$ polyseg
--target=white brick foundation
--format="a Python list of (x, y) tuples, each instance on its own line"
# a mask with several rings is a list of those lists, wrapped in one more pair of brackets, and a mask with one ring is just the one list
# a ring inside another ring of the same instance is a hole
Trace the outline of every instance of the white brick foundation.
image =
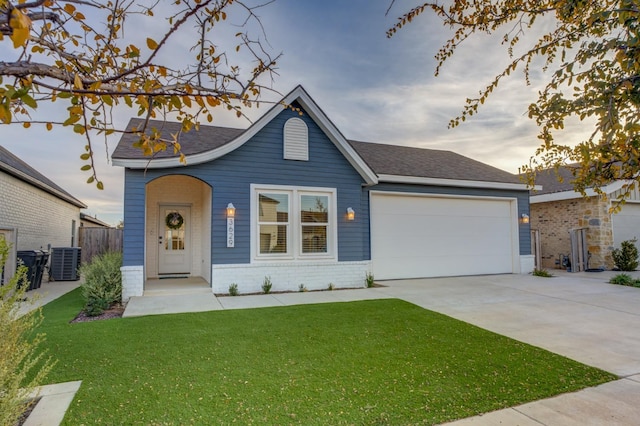
[(520, 258), (520, 274), (528, 274), (532, 272), (535, 268), (535, 259), (534, 255), (521, 255)]
[(301, 283), (309, 290), (316, 290), (327, 289), (331, 282), (337, 288), (357, 288), (365, 286), (365, 275), (370, 271), (371, 265), (370, 261), (359, 261), (357, 262), (289, 262), (246, 264), (212, 265), (212, 287), (214, 293), (228, 293), (230, 284), (237, 283), (239, 294), (262, 292), (262, 285), (265, 277), (269, 276), (273, 285), (271, 291), (298, 291)]
[(128, 301), (130, 297), (139, 296), (143, 296), (144, 286), (144, 267), (140, 265), (141, 266), (129, 266), (121, 267), (122, 279), (122, 298), (123, 302)]

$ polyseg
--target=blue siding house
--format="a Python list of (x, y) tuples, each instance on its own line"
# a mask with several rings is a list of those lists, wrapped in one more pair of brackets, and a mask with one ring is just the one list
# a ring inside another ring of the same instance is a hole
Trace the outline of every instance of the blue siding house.
[[(276, 105), (246, 130), (204, 126), (179, 136), (186, 165), (172, 152), (160, 152), (150, 159), (134, 146), (135, 136), (124, 135), (112, 156), (114, 165), (125, 167), (123, 299), (142, 295), (147, 281), (164, 277), (198, 277), (210, 284), (214, 293), (226, 293), (231, 283), (237, 284), (240, 293), (258, 292), (266, 276), (273, 282), (273, 291), (296, 291), (302, 283), (308, 289), (326, 289), (330, 283), (337, 287), (362, 287), (369, 272), (380, 280), (439, 276), (529, 272), (533, 269), (528, 226), (528, 190), (516, 176), (451, 152), (351, 141), (346, 139), (300, 85), (281, 100), (288, 108)], [(179, 133), (180, 123), (154, 122), (153, 126), (164, 135)], [(140, 119), (131, 119), (130, 129), (141, 127)]]

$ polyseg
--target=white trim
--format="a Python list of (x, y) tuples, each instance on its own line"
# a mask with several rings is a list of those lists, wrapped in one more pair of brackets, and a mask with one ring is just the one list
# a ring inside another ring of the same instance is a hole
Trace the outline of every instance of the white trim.
[[(379, 182), (394, 183), (417, 184), (423, 185), (448, 186), (493, 189), (526, 190), (531, 189), (525, 184), (521, 184), (500, 182), (478, 181), (422, 177), (394, 175), (382, 174), (379, 177)], [(541, 186), (536, 186), (535, 189), (541, 189)]]
[[(530, 204), (574, 199), (584, 198), (584, 196), (579, 192), (571, 190), (572, 191), (566, 191), (537, 195), (530, 195)], [(629, 183), (630, 181), (627, 180), (623, 181), (617, 181), (611, 184), (602, 187), (602, 192), (608, 195), (623, 188), (624, 185)], [(590, 197), (599, 195), (593, 188), (589, 188), (585, 191), (586, 197)]]
[[(518, 199), (514, 197), (482, 196), (447, 194), (417, 193), (409, 192), (371, 190), (370, 197), (379, 195), (405, 196), (427, 198), (464, 199), (477, 200), (508, 201), (510, 204), (511, 228), (511, 243), (512, 251), (511, 255), (512, 263), (512, 273), (520, 273), (521, 270), (519, 224), (518, 215)], [(370, 225), (370, 229), (374, 229), (376, 225), (373, 218), (372, 207), (373, 204), (370, 198), (369, 205), (369, 215), (371, 219)], [(370, 243), (371, 256), (372, 262), (375, 257), (373, 244)]]
[[(338, 254), (337, 188), (256, 184), (250, 184), (250, 237), (251, 263), (287, 261), (308, 261), (321, 260), (328, 261), (337, 260)], [(258, 234), (257, 199), (259, 193), (270, 192), (287, 192), (289, 196), (289, 209), (290, 213), (287, 236), (288, 244), (288, 253), (281, 255), (263, 255), (259, 254)], [(311, 194), (325, 195), (329, 197), (329, 219), (327, 239), (327, 253), (317, 254), (302, 254), (301, 244), (300, 195)]]
[[(375, 173), (357, 153), (319, 107), (301, 86), (297, 86), (294, 90), (287, 95), (277, 104), (261, 117), (244, 132), (235, 139), (221, 147), (201, 153), (186, 156), (187, 164), (198, 164), (208, 162), (221, 157), (241, 147), (277, 116), (282, 110), (282, 105), (290, 105), (296, 101), (300, 103), (308, 114), (323, 131), (350, 163), (360, 174), (367, 184), (377, 184), (377, 178)], [(149, 169), (166, 168), (183, 166), (178, 157), (173, 158), (153, 159), (112, 159), (112, 165), (136, 169)]]

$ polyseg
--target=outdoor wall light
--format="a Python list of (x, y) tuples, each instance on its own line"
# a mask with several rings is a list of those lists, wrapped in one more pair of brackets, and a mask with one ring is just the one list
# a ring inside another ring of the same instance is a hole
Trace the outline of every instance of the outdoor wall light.
[(235, 210), (236, 210), (233, 204), (231, 203), (229, 203), (226, 208), (227, 219), (228, 218), (234, 218), (235, 216)]
[(355, 219), (355, 211), (350, 207), (348, 207), (347, 210), (347, 220), (352, 221)]
[(530, 219), (528, 214), (523, 213), (521, 216), (521, 223), (524, 224), (529, 224)]

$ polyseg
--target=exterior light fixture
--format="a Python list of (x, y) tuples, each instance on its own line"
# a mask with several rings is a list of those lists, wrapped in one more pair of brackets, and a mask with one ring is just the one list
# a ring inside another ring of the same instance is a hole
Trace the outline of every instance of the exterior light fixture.
[(349, 221), (353, 221), (355, 218), (355, 211), (350, 207), (348, 207), (347, 210), (347, 220)]
[(236, 210), (233, 204), (231, 203), (229, 203), (226, 208), (226, 212), (227, 218), (234, 218), (235, 216), (235, 210)]
[(521, 223), (524, 224), (529, 224), (530, 220), (529, 215), (528, 215), (524, 213), (521, 216)]

